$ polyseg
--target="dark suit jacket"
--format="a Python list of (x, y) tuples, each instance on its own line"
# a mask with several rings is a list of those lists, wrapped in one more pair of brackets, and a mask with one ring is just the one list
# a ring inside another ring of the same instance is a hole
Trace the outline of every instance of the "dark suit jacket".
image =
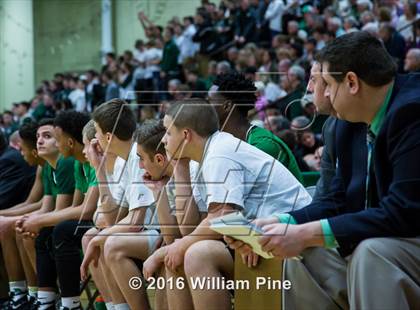
[(337, 156), (336, 147), (336, 143), (335, 139), (336, 135), (336, 128), (338, 120), (337, 118), (330, 116), (325, 122), (322, 131), (322, 139), (324, 143), (324, 147), (321, 160), (321, 165), (320, 178), (316, 185), (316, 190), (315, 194), (313, 198), (315, 200), (320, 199), (326, 195), (330, 192), (331, 183), (335, 175), (336, 171)]
[(0, 156), (0, 209), (7, 209), (26, 200), (32, 187), (35, 177), (36, 168), (29, 166), (18, 151), (10, 147), (8, 147)]
[(315, 202), (303, 209), (291, 213), (298, 223), (307, 222), (327, 218), (340, 247), (338, 249), (343, 256), (350, 254), (360, 242), (367, 238), (380, 237), (414, 237), (420, 235), (420, 90), (420, 75), (397, 75), (384, 121), (376, 139), (375, 146), (372, 156), (372, 162), (375, 173), (371, 177), (373, 189), (373, 194), (371, 208), (365, 209), (366, 147), (366, 129), (364, 125), (347, 123), (342, 121), (338, 121), (336, 136), (338, 163), (337, 173), (333, 181), (332, 190), (329, 196)]

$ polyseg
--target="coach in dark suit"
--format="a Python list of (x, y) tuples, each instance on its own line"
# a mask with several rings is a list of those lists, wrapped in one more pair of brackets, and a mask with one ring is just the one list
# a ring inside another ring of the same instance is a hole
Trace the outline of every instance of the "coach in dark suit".
[(8, 146), (3, 134), (0, 132), (0, 209), (6, 209), (16, 205), (24, 201), (28, 196), (34, 181), (35, 175), (35, 168), (28, 165), (25, 161), (20, 153), (15, 149)]
[[(360, 309), (415, 309), (420, 299), (420, 89), (420, 75), (396, 76), (396, 65), (379, 40), (365, 32), (356, 32), (338, 37), (321, 51), (322, 75), (327, 84), (325, 94), (330, 100), (338, 118), (352, 123), (338, 121), (336, 135), (338, 166), (329, 195), (314, 202), (306, 208), (261, 221), (265, 235), (259, 239), (264, 250), (282, 258), (303, 255), (301, 260), (286, 260), (285, 278), (293, 282), (292, 289), (284, 293), (286, 309), (339, 309), (343, 308)], [(234, 247), (242, 246), (237, 243)]]

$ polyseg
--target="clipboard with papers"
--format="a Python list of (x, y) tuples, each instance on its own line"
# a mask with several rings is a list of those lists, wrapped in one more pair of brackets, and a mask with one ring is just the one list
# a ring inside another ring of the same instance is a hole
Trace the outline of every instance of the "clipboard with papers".
[(264, 258), (269, 259), (274, 257), (273, 255), (262, 250), (261, 246), (258, 242), (258, 238), (263, 235), (263, 231), (258, 227), (252, 224), (250, 220), (245, 218), (242, 213), (238, 212), (234, 212), (212, 220), (210, 220), (210, 228), (215, 231), (223, 235), (229, 236), (235, 239), (240, 240), (250, 245), (255, 253)]

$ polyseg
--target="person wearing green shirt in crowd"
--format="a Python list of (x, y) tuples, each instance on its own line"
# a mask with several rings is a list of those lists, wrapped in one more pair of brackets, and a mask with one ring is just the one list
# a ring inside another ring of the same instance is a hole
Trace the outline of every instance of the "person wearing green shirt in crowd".
[[(54, 289), (57, 276), (60, 287), (62, 309), (81, 309), (80, 302), (80, 275), (79, 271), (81, 262), (81, 239), (83, 235), (92, 225), (91, 220), (97, 205), (98, 195), (98, 189), (95, 171), (88, 163), (85, 155), (88, 145), (83, 145), (82, 132), (83, 128), (89, 120), (89, 116), (80, 112), (70, 111), (63, 111), (54, 119), (54, 131), (59, 151), (65, 158), (75, 157), (74, 169), (75, 189), (73, 199), (72, 208), (68, 208), (47, 214), (41, 217), (30, 217), (23, 222), (22, 229), (32, 235), (39, 234), (42, 227), (52, 227), (52, 245), (55, 261), (48, 264), (44, 260), (37, 265), (38, 277), (40, 285), (38, 295), (39, 309), (54, 309), (56, 296)], [(50, 253), (51, 249), (46, 248), (45, 252)]]
[[(45, 160), (41, 176), (43, 188), (43, 193), (42, 204), (40, 209), (18, 220), (16, 224), (19, 233), (30, 234), (30, 231), (25, 230), (23, 226), (27, 220), (33, 221), (33, 219), (42, 218), (71, 206), (73, 198), (74, 188), (74, 158), (65, 158), (60, 154), (56, 144), (57, 142), (54, 136), (54, 119), (46, 119), (41, 121), (37, 130), (37, 154)], [(35, 241), (36, 257), (36, 268), (39, 275), (41, 275), (43, 270), (54, 265), (51, 261), (49, 254), (45, 249), (48, 240), (51, 239), (52, 227), (46, 227), (41, 230)], [(24, 280), (16, 280), (10, 282), (11, 292), (11, 304), (13, 309), (17, 309), (24, 308), (28, 301), (26, 297), (26, 286)], [(44, 288), (42, 278), (38, 278), (38, 287)], [(13, 279), (12, 273), (16, 270), (10, 269), (9, 278)], [(5, 264), (10, 268), (13, 264)], [(35, 237), (35, 234), (31, 236)]]
[(46, 93), (42, 95), (42, 99), (38, 104), (32, 114), (33, 117), (38, 121), (44, 118), (47, 118), (54, 117), (55, 113), (53, 109), (53, 103), (54, 103), (52, 94), (50, 93)]
[(179, 73), (178, 64), (179, 49), (175, 42), (174, 38), (174, 29), (171, 27), (165, 27), (164, 37), (165, 43), (163, 50), (162, 60), (160, 64), (161, 70), (161, 78), (166, 78), (167, 81), (173, 78), (176, 78)]
[(256, 88), (251, 80), (247, 79), (241, 74), (234, 72), (219, 75), (210, 89), (208, 95), (209, 102), (214, 105), (219, 117), (220, 126), (223, 131), (230, 133), (236, 137), (247, 142), (252, 145), (270, 155), (278, 160), (302, 183), (302, 176), (293, 153), (283, 141), (268, 130), (250, 124), (247, 118), (247, 114), (254, 106), (256, 98), (255, 95)]

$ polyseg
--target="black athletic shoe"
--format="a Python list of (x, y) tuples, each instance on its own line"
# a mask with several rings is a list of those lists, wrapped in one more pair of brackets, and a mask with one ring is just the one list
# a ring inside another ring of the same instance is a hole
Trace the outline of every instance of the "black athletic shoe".
[(38, 305), (37, 300), (35, 297), (28, 295), (28, 308), (26, 309), (31, 310), (36, 310), (38, 309)]
[(22, 292), (19, 290), (15, 290), (17, 291), (11, 292), (9, 294), (10, 298), (9, 299), (9, 309), (14, 310), (27, 310), (29, 306), (29, 304), (27, 296), (27, 292)]
[(1, 300), (0, 301), (0, 310), (9, 310), (10, 308), (10, 303), (9, 299), (3, 299)]
[(47, 306), (46, 310), (56, 310), (55, 303), (55, 301), (48, 303), (42, 303), (38, 300), (33, 304), (32, 308), (33, 307), (32, 309), (37, 310), (42, 306)]

